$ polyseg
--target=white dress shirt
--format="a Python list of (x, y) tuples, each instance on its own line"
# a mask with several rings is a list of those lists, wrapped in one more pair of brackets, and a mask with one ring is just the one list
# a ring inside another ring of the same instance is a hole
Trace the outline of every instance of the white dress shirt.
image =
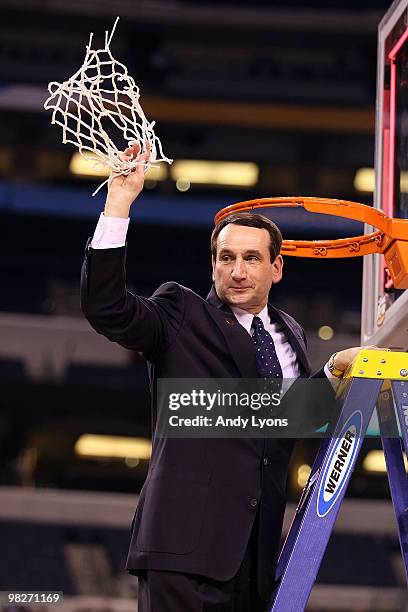
[(105, 217), (104, 213), (102, 212), (99, 218), (91, 244), (92, 249), (99, 249), (118, 248), (124, 246), (126, 243), (126, 239), (130, 218), (125, 218)]
[[(275, 347), (276, 352), (282, 371), (283, 379), (293, 379), (298, 378), (300, 374), (300, 370), (296, 353), (287, 339), (280, 325), (276, 323), (271, 323), (267, 307), (266, 305), (257, 316), (261, 319), (265, 329), (272, 337)], [(254, 315), (246, 311), (236, 307), (230, 307), (238, 321), (246, 330), (252, 336), (252, 324)]]
[[(257, 315), (261, 318), (265, 328), (272, 336), (284, 379), (294, 379), (299, 377), (300, 371), (296, 353), (288, 341), (281, 327), (277, 324), (271, 322), (268, 313), (267, 306)], [(103, 249), (123, 247), (126, 243), (126, 238), (130, 219), (109, 217), (105, 217), (103, 211), (99, 218), (91, 244), (91, 248), (96, 249)], [(232, 310), (238, 321), (246, 330), (251, 336), (251, 329), (253, 318), (252, 314), (239, 308), (233, 307)], [(337, 383), (339, 379), (333, 376), (329, 371), (326, 363), (324, 370), (327, 377), (333, 379), (333, 383)]]

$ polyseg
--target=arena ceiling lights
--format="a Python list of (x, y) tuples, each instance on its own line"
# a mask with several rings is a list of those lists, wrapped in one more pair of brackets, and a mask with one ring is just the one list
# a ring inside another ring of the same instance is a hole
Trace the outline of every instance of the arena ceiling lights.
[[(354, 179), (354, 187), (357, 191), (364, 192), (373, 192), (375, 184), (375, 173), (374, 168), (363, 167), (357, 170)], [(408, 171), (401, 171), (400, 176), (400, 191), (404, 193), (408, 193)]]
[[(259, 182), (259, 166), (252, 162), (233, 162), (198, 160), (178, 159), (169, 167), (163, 163), (158, 163), (156, 167), (149, 168), (146, 174), (146, 180), (161, 182), (167, 179), (169, 170), (171, 179), (175, 182), (186, 181), (190, 184), (213, 185), (232, 187), (253, 187)], [(85, 159), (76, 151), (72, 156), (69, 167), (71, 174), (85, 178), (102, 178), (109, 176), (109, 170), (103, 166), (98, 166), (92, 161)]]
[[(75, 152), (72, 156), (69, 166), (69, 169), (72, 174), (79, 177), (88, 178), (101, 178), (109, 176), (110, 171), (106, 166), (98, 165), (93, 161), (87, 160), (81, 156), (79, 152)], [(156, 167), (150, 167), (146, 173), (146, 179), (153, 181), (163, 181), (167, 179), (168, 173), (167, 166), (163, 163), (158, 163)]]
[[(365, 457), (362, 465), (363, 469), (367, 472), (376, 473), (386, 473), (386, 466), (384, 454), (383, 450), (376, 449), (368, 452)], [(404, 453), (404, 460), (405, 468), (408, 469), (408, 463), (406, 455)]]
[(257, 184), (259, 177), (259, 168), (256, 163), (248, 162), (234, 162), (214, 161), (196, 160), (178, 159), (170, 167), (170, 174), (172, 179), (176, 182), (181, 179), (187, 180), (192, 184), (229, 186), (232, 187), (251, 187)]
[(150, 439), (119, 436), (84, 434), (77, 439), (74, 449), (75, 454), (84, 458), (102, 458), (140, 459), (150, 460), (151, 450), (151, 443)]

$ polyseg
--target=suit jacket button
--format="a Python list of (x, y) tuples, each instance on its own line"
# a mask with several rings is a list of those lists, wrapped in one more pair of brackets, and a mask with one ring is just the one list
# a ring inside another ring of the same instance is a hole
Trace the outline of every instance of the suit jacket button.
[(250, 506), (254, 508), (257, 507), (258, 503), (258, 500), (255, 498), (251, 498), (249, 504), (250, 502)]
[(263, 459), (263, 465), (266, 466), (268, 465), (268, 460), (265, 456)]

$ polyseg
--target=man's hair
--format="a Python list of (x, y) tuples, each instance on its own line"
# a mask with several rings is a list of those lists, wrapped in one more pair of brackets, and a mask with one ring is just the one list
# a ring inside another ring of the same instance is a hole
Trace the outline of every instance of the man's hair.
[(268, 218), (261, 214), (246, 212), (239, 212), (237, 213), (233, 213), (226, 217), (217, 224), (214, 229), (211, 236), (211, 252), (214, 259), (216, 258), (216, 254), (217, 240), (221, 230), (229, 224), (232, 224), (263, 229), (268, 231), (270, 238), (270, 258), (272, 263), (275, 260), (280, 251), (282, 242), (282, 235), (278, 227)]

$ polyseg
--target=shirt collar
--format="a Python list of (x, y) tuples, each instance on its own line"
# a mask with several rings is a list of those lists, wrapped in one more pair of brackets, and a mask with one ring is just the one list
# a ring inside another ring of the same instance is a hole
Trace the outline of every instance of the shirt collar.
[[(253, 314), (247, 311), (237, 307), (233, 307), (229, 306), (240, 324), (245, 328), (247, 332), (251, 334), (251, 329), (254, 316)], [(264, 326), (265, 327), (270, 324), (269, 314), (268, 313), (268, 306), (266, 305), (262, 310), (257, 316), (261, 319)]]

